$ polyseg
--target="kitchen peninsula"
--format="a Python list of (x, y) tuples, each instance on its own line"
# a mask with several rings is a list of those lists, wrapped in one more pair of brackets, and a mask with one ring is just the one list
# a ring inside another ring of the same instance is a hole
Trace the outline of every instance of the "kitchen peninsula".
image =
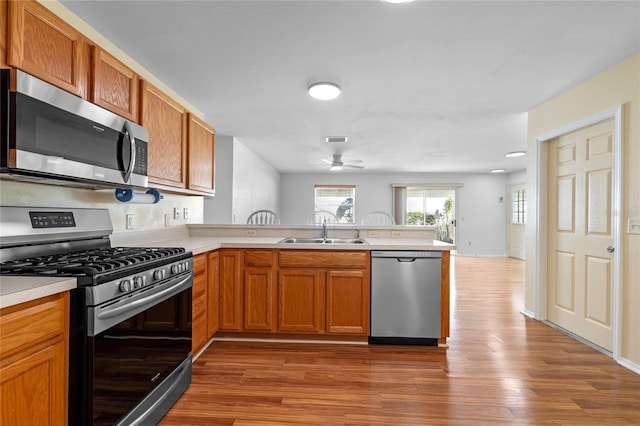
[(183, 247), (194, 254), (193, 323), (193, 354), (201, 351), (212, 338), (249, 338), (333, 340), (366, 342), (370, 329), (370, 253), (374, 250), (442, 251), (441, 292), (441, 334), (437, 344), (445, 347), (449, 334), (449, 255), (457, 246), (433, 240), (435, 230), (430, 227), (419, 228), (407, 226), (329, 226), (326, 234), (328, 239), (352, 239), (359, 235), (367, 244), (283, 243), (284, 238), (316, 238), (322, 235), (322, 228), (311, 225), (278, 225), (266, 226), (244, 225), (189, 225), (158, 231), (113, 234), (112, 245), (178, 246)]

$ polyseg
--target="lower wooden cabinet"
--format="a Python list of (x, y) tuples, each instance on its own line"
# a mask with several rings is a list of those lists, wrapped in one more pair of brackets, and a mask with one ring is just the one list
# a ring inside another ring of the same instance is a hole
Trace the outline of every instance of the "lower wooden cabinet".
[(210, 339), (219, 329), (219, 297), (220, 293), (219, 288), (219, 255), (217, 251), (208, 253), (208, 278), (207, 301), (207, 338)]
[(207, 272), (208, 260), (207, 254), (201, 254), (193, 257), (194, 272), (192, 294), (192, 353), (195, 354), (203, 347), (207, 340), (208, 327), (207, 320), (207, 298), (208, 276)]
[(0, 310), (0, 405), (0, 425), (49, 425), (67, 425), (69, 298), (69, 292), (64, 292)]
[(279, 274), (278, 301), (279, 301), (278, 331), (285, 332), (308, 333), (316, 333), (323, 332), (325, 328), (325, 274), (324, 270), (304, 269), (280, 269)]
[(219, 282), (220, 286), (219, 305), (220, 312), (219, 319), (219, 329), (222, 331), (241, 331), (243, 327), (243, 287), (242, 283), (243, 279), (243, 251), (239, 249), (221, 249), (219, 252)]
[(279, 318), (278, 331), (359, 335), (369, 335), (370, 299), (370, 260), (369, 253), (364, 251), (335, 251), (287, 250), (279, 252)]

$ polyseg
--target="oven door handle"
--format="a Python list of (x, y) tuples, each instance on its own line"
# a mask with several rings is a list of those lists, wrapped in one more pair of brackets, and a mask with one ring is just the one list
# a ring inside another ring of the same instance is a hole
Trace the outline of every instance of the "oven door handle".
[(192, 286), (192, 277), (190, 273), (189, 275), (177, 283), (167, 288), (143, 298), (119, 306), (111, 307), (107, 307), (97, 313), (96, 318), (102, 320), (109, 319), (138, 309), (143, 306), (150, 305), (170, 294), (176, 294), (183, 290)]

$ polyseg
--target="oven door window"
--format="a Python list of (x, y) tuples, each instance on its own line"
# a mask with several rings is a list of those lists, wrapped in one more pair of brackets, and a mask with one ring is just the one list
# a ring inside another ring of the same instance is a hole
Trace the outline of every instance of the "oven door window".
[(125, 320), (94, 337), (89, 337), (89, 344), (93, 349), (93, 359), (89, 364), (94, 370), (88, 374), (94, 378), (90, 404), (93, 408), (93, 421), (95, 425), (112, 424), (131, 410), (181, 363), (191, 351), (191, 287), (175, 296), (135, 316)]

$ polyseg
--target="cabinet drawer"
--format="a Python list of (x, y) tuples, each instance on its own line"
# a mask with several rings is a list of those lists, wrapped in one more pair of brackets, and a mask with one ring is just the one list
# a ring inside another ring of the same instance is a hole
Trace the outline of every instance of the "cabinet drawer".
[(298, 268), (302, 267), (321, 268), (361, 269), (368, 269), (369, 265), (369, 252), (365, 251), (347, 251), (307, 250), (279, 250), (279, 265), (282, 267), (294, 267)]
[(0, 348), (0, 357), (4, 357), (61, 334), (65, 334), (68, 327), (69, 303), (68, 292), (65, 292), (13, 306), (0, 310), (0, 333), (2, 344)]
[(275, 250), (245, 250), (245, 266), (267, 267), (271, 267), (274, 263), (274, 258)]
[(193, 257), (193, 271), (194, 277), (200, 274), (204, 274), (206, 273), (207, 263), (207, 256), (206, 254), (202, 254)]

